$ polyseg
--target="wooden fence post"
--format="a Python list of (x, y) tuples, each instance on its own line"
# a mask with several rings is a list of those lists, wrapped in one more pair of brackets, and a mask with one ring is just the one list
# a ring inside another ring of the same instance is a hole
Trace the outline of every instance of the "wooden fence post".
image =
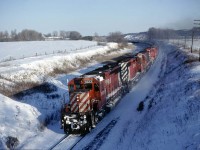
[(199, 49), (199, 63), (200, 61), (200, 47)]

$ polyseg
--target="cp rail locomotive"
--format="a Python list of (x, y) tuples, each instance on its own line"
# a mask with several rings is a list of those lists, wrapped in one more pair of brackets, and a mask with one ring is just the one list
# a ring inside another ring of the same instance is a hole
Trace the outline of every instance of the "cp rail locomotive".
[(132, 86), (151, 65), (155, 60), (159, 50), (155, 47), (149, 47), (138, 53), (134, 55), (125, 56), (121, 58), (114, 62), (106, 64), (102, 67), (75, 78), (68, 82), (69, 94), (69, 100), (68, 104), (65, 104), (61, 114), (61, 121), (62, 127), (67, 134), (75, 133), (86, 134), (103, 118), (105, 114), (109, 112), (129, 90)]

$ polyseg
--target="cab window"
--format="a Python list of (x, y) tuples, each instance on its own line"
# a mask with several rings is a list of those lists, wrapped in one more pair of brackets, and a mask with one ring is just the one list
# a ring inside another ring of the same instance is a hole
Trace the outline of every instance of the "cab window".
[(69, 85), (69, 91), (74, 91), (74, 85)]
[(95, 91), (99, 91), (99, 87), (98, 84), (94, 84), (94, 87)]
[(83, 86), (85, 86), (85, 89), (90, 90), (92, 89), (92, 84), (91, 83), (87, 83)]
[(83, 85), (81, 84), (76, 84), (76, 89), (83, 89)]

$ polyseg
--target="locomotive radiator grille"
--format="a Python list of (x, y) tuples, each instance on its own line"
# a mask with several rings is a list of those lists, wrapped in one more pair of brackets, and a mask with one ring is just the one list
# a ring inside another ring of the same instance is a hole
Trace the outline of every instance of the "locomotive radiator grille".
[(89, 93), (88, 92), (84, 93), (75, 93), (70, 95), (70, 101), (71, 107), (71, 111), (75, 113), (82, 112), (86, 112), (90, 110), (90, 109)]

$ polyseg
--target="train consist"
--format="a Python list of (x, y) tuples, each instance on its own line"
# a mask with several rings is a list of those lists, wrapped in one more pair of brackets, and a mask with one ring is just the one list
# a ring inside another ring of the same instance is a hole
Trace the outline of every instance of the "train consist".
[(134, 55), (130, 55), (122, 57), (117, 60), (107, 64), (102, 67), (87, 73), (77, 78), (72, 79), (68, 84), (69, 91), (69, 95), (70, 99), (68, 104), (66, 104), (62, 110), (61, 119), (62, 128), (63, 126), (65, 133), (76, 133), (85, 134), (89, 132), (104, 116), (107, 113), (117, 104), (123, 95), (127, 93), (132, 86), (151, 65), (157, 57), (158, 51), (157, 47), (150, 47)]

